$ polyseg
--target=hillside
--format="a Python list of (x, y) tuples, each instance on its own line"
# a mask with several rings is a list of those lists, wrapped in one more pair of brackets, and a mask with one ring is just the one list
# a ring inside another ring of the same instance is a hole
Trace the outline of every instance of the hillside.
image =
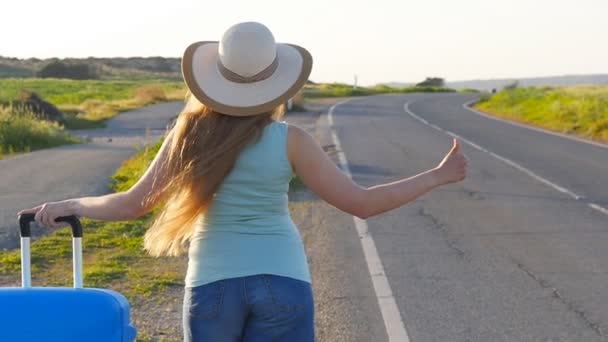
[(43, 59), (34, 58), (22, 59), (0, 56), (0, 78), (5, 78), (12, 77), (21, 78), (34, 77), (38, 71), (48, 64), (52, 62), (60, 61), (67, 64), (86, 64), (96, 72), (100, 79), (113, 79), (132, 78), (141, 79), (154, 78), (173, 79), (177, 80), (181, 79), (180, 62), (181, 58), (151, 57), (134, 57), (98, 58), (94, 57), (84, 58), (67, 58), (61, 59), (57, 58)]

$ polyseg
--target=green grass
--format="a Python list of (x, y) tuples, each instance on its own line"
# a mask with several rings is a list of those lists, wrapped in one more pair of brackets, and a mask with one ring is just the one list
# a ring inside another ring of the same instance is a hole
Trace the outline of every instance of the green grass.
[(454, 92), (455, 90), (449, 88), (439, 87), (419, 87), (415, 86), (399, 88), (395, 88), (382, 85), (371, 87), (357, 87), (356, 89), (351, 85), (340, 83), (327, 83), (325, 84), (314, 84), (316, 85), (307, 84), (304, 89), (304, 96), (308, 98), (331, 97), (341, 97), (362, 96), (378, 94), (399, 93), (430, 92)]
[(143, 174), (156, 155), (162, 144), (163, 138), (156, 143), (156, 144), (149, 148), (144, 149), (134, 157), (125, 161), (112, 177), (112, 183), (110, 186), (114, 191), (118, 192), (125, 191), (131, 188)]
[(608, 86), (574, 86), (557, 88), (545, 87), (539, 88), (533, 87), (504, 90), (483, 99), (477, 104), (476, 108), (487, 113), (524, 123), (530, 124), (555, 131), (600, 141), (608, 142)]
[(86, 80), (50, 79), (24, 78), (0, 79), (0, 103), (19, 99), (22, 90), (26, 89), (38, 93), (43, 99), (54, 104), (69, 117), (62, 123), (69, 129), (93, 128), (102, 127), (104, 121), (120, 112), (159, 102), (178, 100), (183, 100), (185, 92), (185, 85), (181, 82), (162, 80), (116, 80), (108, 81)]
[(0, 159), (5, 155), (10, 155), (15, 153), (28, 152), (39, 149), (57, 146), (65, 144), (78, 143), (78, 139), (68, 134), (60, 124), (42, 120), (36, 118), (30, 113), (22, 113), (16, 112), (10, 107), (5, 108), (0, 108)]
[(183, 88), (183, 82), (174, 82), (162, 80), (146, 80), (130, 81), (126, 80), (114, 81), (82, 80), (56, 79), (24, 78), (10, 78), (0, 80), (0, 101), (6, 101), (19, 98), (22, 89), (26, 89), (34, 91), (40, 95), (46, 100), (58, 106), (67, 105), (79, 105), (89, 100), (95, 100), (108, 102), (120, 100), (126, 100), (135, 97), (136, 93), (136, 89), (146, 86), (153, 85), (158, 85), (165, 91), (175, 91)]
[(459, 91), (457, 92), (461, 93), (481, 93), (481, 91), (477, 89), (469, 88), (465, 88), (457, 90)]

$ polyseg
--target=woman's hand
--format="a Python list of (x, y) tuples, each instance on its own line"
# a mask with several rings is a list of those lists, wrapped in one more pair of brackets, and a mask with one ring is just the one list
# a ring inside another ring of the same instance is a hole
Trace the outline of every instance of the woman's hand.
[(454, 143), (452, 148), (449, 152), (435, 169), (435, 174), (440, 185), (461, 181), (466, 177), (466, 171), (468, 164), (468, 158), (460, 152), (460, 142), (454, 137)]
[(58, 228), (66, 224), (62, 222), (55, 222), (56, 217), (69, 216), (75, 214), (71, 200), (63, 200), (65, 201), (53, 202), (48, 202), (33, 208), (22, 210), (18, 212), (18, 215), (31, 213), (35, 213), (35, 220), (39, 226), (49, 228)]

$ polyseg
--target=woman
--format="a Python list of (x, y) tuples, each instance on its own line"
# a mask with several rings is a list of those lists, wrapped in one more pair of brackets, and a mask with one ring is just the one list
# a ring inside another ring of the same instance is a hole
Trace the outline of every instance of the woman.
[(42, 226), (56, 227), (55, 217), (73, 215), (105, 220), (130, 220), (145, 214), (160, 203), (162, 209), (145, 236), (144, 245), (151, 255), (177, 255), (188, 249), (189, 256), (184, 301), (184, 337), (187, 341), (314, 341), (313, 298), (310, 276), (302, 242), (288, 212), (287, 197), (289, 182), (295, 174), (320, 197), (341, 210), (362, 218), (370, 217), (401, 206), (440, 185), (461, 180), (465, 177), (466, 159), (459, 151), (458, 142), (436, 168), (407, 179), (370, 188), (360, 187), (343, 174), (326, 155), (315, 140), (303, 130), (280, 120), (284, 103), (304, 85), (311, 71), (312, 57), (303, 47), (275, 43), (272, 33), (262, 24), (249, 22), (235, 25), (225, 32), (220, 42), (197, 42), (187, 47), (182, 60), (182, 71), (191, 95), (148, 170), (130, 190), (121, 193), (51, 202), (21, 212), (35, 212), (36, 221)]

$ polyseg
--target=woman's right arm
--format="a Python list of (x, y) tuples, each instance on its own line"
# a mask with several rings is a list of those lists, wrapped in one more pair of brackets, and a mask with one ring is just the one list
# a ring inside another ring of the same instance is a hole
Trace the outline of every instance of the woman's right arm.
[(440, 185), (460, 181), (466, 177), (467, 158), (460, 151), (459, 142), (455, 139), (451, 150), (437, 167), (408, 178), (397, 181), (368, 188), (361, 187), (355, 183), (340, 170), (329, 158), (315, 139), (297, 126), (290, 125), (288, 137), (288, 157), (295, 172), (305, 185), (327, 202), (339, 209), (363, 219), (383, 213), (402, 206)]

